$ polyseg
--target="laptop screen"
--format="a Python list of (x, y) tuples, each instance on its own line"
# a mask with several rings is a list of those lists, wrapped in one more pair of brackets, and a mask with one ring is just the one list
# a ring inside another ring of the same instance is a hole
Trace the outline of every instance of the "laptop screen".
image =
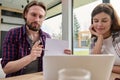
[(114, 56), (112, 55), (93, 55), (83, 56), (67, 55), (50, 55), (48, 56), (44, 56), (43, 59), (43, 76), (44, 80), (57, 80), (58, 78), (58, 72), (60, 69), (67, 68), (83, 68), (89, 70), (91, 73), (91, 80), (109, 80), (109, 79), (112, 69), (114, 61)]

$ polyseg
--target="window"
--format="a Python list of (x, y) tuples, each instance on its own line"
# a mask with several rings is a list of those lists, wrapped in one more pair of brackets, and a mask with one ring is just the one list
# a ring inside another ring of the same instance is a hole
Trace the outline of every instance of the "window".
[(62, 21), (62, 15), (58, 15), (58, 16), (53, 17), (44, 21), (42, 28), (43, 30), (51, 35), (52, 39), (62, 39), (62, 25), (61, 27)]
[(116, 11), (119, 17), (120, 17), (120, 9), (119, 11), (120, 5), (119, 6), (120, 0), (110, 0), (110, 2)]
[(84, 0), (80, 2), (80, 0), (73, 0), (74, 5), (72, 6), (74, 7), (73, 12), (73, 20), (74, 18), (73, 23), (73, 39), (74, 45), (73, 43), (74, 47), (74, 54), (76, 55), (80, 55), (84, 54), (84, 55), (89, 53), (89, 48), (90, 36), (89, 27), (91, 24), (91, 13), (93, 9), (97, 4), (102, 3), (102, 0), (88, 0), (84, 1)]

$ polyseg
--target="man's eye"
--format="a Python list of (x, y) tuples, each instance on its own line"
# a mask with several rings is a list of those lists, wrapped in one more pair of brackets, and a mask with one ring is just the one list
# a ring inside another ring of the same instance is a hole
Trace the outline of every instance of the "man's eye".
[(43, 18), (42, 14), (41, 16), (40, 14), (39, 18)]
[(35, 17), (37, 15), (35, 14), (30, 14)]

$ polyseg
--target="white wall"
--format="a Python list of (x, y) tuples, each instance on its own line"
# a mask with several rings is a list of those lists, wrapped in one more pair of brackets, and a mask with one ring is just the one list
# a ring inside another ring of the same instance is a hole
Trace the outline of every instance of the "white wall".
[(20, 25), (16, 25), (17, 24), (21, 24), (22, 25), (23, 24), (25, 23), (24, 20), (25, 19), (13, 17), (5, 16), (0, 16), (3, 18), (3, 22), (6, 23), (11, 23), (9, 24), (5, 24), (1, 23), (0, 26), (0, 30), (3, 31), (8, 31), (12, 28), (14, 28), (20, 26)]
[(73, 48), (73, 45), (72, 42), (73, 44), (72, 40), (73, 42), (72, 38), (73, 40), (72, 34), (72, 30), (73, 32), (72, 27), (72, 0), (62, 0), (62, 39), (64, 40), (68, 40), (69, 44), (69, 50), (70, 48), (73, 52), (72, 48), (73, 50), (72, 46)]
[(20, 25), (15, 25), (5, 24), (1, 24), (0, 26), (0, 30), (3, 31), (8, 31), (13, 28), (20, 27)]
[(24, 19), (15, 17), (5, 16), (2, 15), (1, 17), (3, 20), (3, 22), (15, 24), (24, 24), (24, 22), (25, 24)]

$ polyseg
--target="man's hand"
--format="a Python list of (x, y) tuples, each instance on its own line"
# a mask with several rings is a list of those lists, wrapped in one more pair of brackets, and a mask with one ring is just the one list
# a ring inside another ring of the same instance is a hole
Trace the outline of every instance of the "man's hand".
[(43, 45), (40, 45), (40, 41), (37, 41), (33, 46), (31, 50), (31, 51), (30, 55), (33, 60), (36, 60), (36, 58), (41, 56), (42, 50)]
[(70, 55), (72, 54), (72, 51), (68, 49), (66, 49), (65, 48), (64, 53)]

